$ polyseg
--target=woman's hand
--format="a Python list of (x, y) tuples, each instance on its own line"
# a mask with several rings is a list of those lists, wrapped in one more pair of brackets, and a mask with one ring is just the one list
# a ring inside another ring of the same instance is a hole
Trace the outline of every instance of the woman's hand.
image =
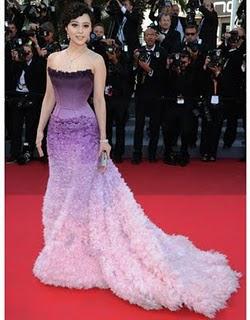
[(42, 157), (44, 156), (44, 153), (42, 149), (42, 141), (44, 136), (43, 131), (37, 131), (36, 142), (36, 146), (39, 156)]
[(110, 154), (111, 148), (110, 144), (107, 142), (100, 142), (99, 156), (98, 154), (99, 157), (102, 153), (103, 152), (105, 151), (107, 154), (108, 159), (110, 158)]

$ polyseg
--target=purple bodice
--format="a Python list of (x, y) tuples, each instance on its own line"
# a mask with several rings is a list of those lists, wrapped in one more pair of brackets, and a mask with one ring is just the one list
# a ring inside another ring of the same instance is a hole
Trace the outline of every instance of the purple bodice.
[(57, 116), (61, 118), (68, 118), (77, 117), (83, 115), (87, 115), (89, 112), (93, 114), (93, 112), (87, 101), (93, 89), (93, 74), (90, 69), (77, 71), (69, 72), (53, 69), (48, 66), (48, 72), (52, 82), (53, 87), (55, 92), (56, 104), (53, 115)]

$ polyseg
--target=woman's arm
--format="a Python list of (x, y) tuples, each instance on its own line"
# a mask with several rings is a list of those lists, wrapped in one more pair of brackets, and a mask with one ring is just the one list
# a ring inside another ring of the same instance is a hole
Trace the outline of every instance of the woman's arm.
[(106, 68), (102, 57), (98, 56), (96, 59), (95, 63), (94, 72), (94, 92), (93, 99), (95, 111), (98, 122), (100, 134), (100, 138), (101, 140), (106, 139), (106, 107), (104, 95), (104, 91), (106, 78)]
[[(43, 99), (40, 117), (38, 126), (37, 131), (36, 145), (38, 150), (38, 152), (41, 157), (43, 156), (43, 152), (41, 147), (42, 143), (43, 135), (44, 128), (45, 128), (55, 104), (55, 96), (53, 87), (47, 70), (47, 77), (46, 90), (45, 95)], [(54, 54), (51, 54), (48, 58), (47, 63), (47, 67), (49, 67)]]
[(106, 107), (104, 95), (104, 91), (106, 79), (106, 69), (105, 64), (103, 58), (99, 55), (98, 55), (95, 60), (94, 69), (94, 90), (93, 99), (94, 107), (99, 127), (100, 137), (100, 155), (102, 151), (106, 151), (109, 157), (109, 155), (111, 147), (110, 146), (106, 140)]

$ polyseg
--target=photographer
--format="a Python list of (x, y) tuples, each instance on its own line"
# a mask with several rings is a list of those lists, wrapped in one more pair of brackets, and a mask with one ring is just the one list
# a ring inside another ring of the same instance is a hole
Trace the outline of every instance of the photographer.
[(211, 161), (216, 161), (217, 151), (223, 120), (223, 100), (221, 94), (221, 78), (222, 67), (224, 63), (224, 60), (221, 54), (221, 50), (217, 49), (210, 52), (205, 61), (203, 68), (203, 74), (201, 79), (202, 83), (202, 97), (200, 102), (201, 104), (200, 106), (201, 110), (197, 111), (202, 115), (201, 137), (200, 150), (201, 156), (201, 160), (206, 162)]
[(101, 22), (101, 9), (100, 7), (93, 4), (94, 1), (92, 0), (84, 0), (84, 3), (88, 6), (92, 13), (94, 17), (94, 20), (95, 24)]
[(141, 18), (139, 11), (134, 8), (134, 1), (130, 0), (125, 0), (121, 2), (118, 0), (109, 0), (106, 5), (106, 12), (113, 18), (114, 24), (112, 28), (111, 32), (109, 32), (109, 37), (113, 39), (120, 45), (127, 45), (129, 54), (132, 59), (134, 50), (138, 47), (139, 43), (139, 29)]
[[(185, 29), (185, 37), (182, 45), (183, 49), (187, 50), (190, 54), (192, 67), (195, 73), (195, 78), (198, 79), (201, 77), (201, 73), (203, 72), (203, 66), (205, 61), (206, 55), (206, 51), (204, 47), (203, 42), (198, 36), (198, 30), (197, 25), (187, 25)], [(192, 147), (196, 147), (196, 144), (198, 136), (198, 128), (199, 124), (198, 119), (197, 117), (193, 116), (193, 122), (192, 133), (190, 141), (190, 146)], [(195, 85), (197, 85), (197, 91), (199, 91), (201, 86), (201, 82), (199, 82)]]
[(203, 15), (203, 17), (200, 23), (199, 28), (199, 36), (203, 41), (204, 45), (205, 45), (207, 50), (211, 50), (216, 48), (217, 46), (217, 38), (218, 18), (217, 13), (214, 9), (214, 8), (213, 4), (211, 0), (203, 0), (203, 3), (199, 6), (199, 10)]
[(180, 33), (176, 31), (171, 28), (171, 16), (167, 14), (163, 13), (159, 15), (159, 24), (157, 28), (158, 34), (158, 40), (161, 46), (165, 49), (167, 54), (175, 53), (180, 51), (181, 44), (181, 40)]
[(117, 163), (122, 162), (122, 156), (125, 150), (125, 126), (127, 118), (128, 112), (129, 92), (129, 86), (128, 82), (129, 78), (129, 74), (128, 61), (126, 57), (119, 46), (115, 44), (111, 44), (113, 45), (106, 46), (106, 53), (108, 58), (107, 69), (107, 77), (106, 81), (105, 94), (107, 113), (107, 138), (109, 139), (111, 146), (113, 145), (112, 141), (113, 131), (113, 124), (115, 124), (116, 133), (115, 137), (116, 137), (115, 145), (112, 149), (112, 159)]
[[(10, 157), (6, 162), (13, 162), (17, 161), (20, 163), (26, 163), (32, 159), (33, 153), (35, 147), (36, 129), (37, 128), (40, 111), (41, 103), (45, 89), (45, 80), (46, 78), (44, 62), (39, 58), (34, 56), (32, 51), (32, 47), (26, 44), (12, 51), (12, 61), (11, 65), (12, 77), (12, 92), (10, 104), (11, 104), (11, 118), (12, 122), (11, 139), (11, 144)], [(26, 130), (25, 135), (25, 140), (29, 146), (29, 150), (25, 150), (25, 158), (22, 152), (22, 131), (24, 121)]]
[(150, 139), (148, 149), (148, 158), (150, 162), (156, 162), (156, 154), (160, 127), (162, 119), (162, 114), (163, 104), (162, 99), (164, 92), (164, 83), (166, 60), (166, 55), (165, 50), (156, 43), (157, 33), (155, 29), (148, 27), (144, 33), (144, 38), (146, 45), (136, 50), (134, 54), (134, 66), (136, 77), (135, 106), (135, 120), (134, 143), (134, 147), (132, 163), (139, 164), (142, 160), (142, 151), (143, 135), (146, 115), (150, 117), (149, 129), (150, 131)]
[(61, 51), (61, 47), (59, 43), (55, 40), (55, 30), (53, 25), (51, 22), (47, 22), (38, 27), (35, 31), (31, 29), (28, 33), (29, 38), (33, 43), (39, 56), (46, 59), (50, 54), (54, 52)]
[[(154, 0), (150, 2), (151, 7), (149, 15), (149, 19), (153, 22), (156, 22), (158, 19), (159, 21), (159, 15), (163, 13), (168, 15), (172, 15), (172, 2), (169, 0)], [(156, 16), (155, 14), (158, 10), (158, 15)]]
[(224, 148), (230, 148), (235, 140), (237, 132), (238, 119), (241, 115), (241, 111), (242, 109), (240, 95), (242, 88), (243, 75), (241, 67), (242, 67), (243, 59), (244, 56), (241, 47), (238, 47), (240, 38), (236, 29), (230, 32), (230, 36), (227, 41), (227, 46), (225, 51), (224, 49), (225, 62), (223, 66), (222, 73), (221, 88), (224, 101), (224, 116), (226, 120), (226, 129), (223, 138), (224, 144)]
[[(192, 128), (193, 120), (192, 111), (197, 94), (196, 90), (197, 86), (194, 69), (192, 67), (190, 54), (187, 50), (183, 50), (180, 54), (175, 54), (174, 59), (168, 59), (168, 66), (169, 74), (168, 85), (166, 88), (166, 95), (169, 102), (166, 107), (164, 118), (163, 128), (165, 147), (166, 148), (164, 160), (165, 164), (174, 165), (179, 164), (183, 166), (187, 165), (190, 160), (188, 149), (192, 132)], [(173, 143), (176, 138), (177, 130), (181, 137), (181, 149), (179, 154), (177, 154), (172, 150)]]
[(10, 3), (7, 3), (5, 7), (5, 20), (9, 22), (9, 24), (14, 24), (19, 32), (20, 32), (23, 26), (25, 18), (23, 14), (19, 3), (15, 0), (12, 1), (14, 2)]

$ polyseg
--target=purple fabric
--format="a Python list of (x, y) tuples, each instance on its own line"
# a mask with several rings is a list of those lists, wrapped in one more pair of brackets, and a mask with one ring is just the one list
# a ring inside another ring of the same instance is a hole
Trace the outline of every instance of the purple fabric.
[(135, 200), (133, 194), (111, 160), (104, 174), (97, 170), (97, 162), (99, 143), (99, 135), (98, 124), (94, 113), (87, 103), (87, 99), (93, 88), (93, 74), (89, 70), (70, 73), (48, 69), (55, 90), (57, 104), (50, 120), (48, 132), (49, 178), (43, 205), (44, 247), (35, 262), (33, 269), (34, 275), (46, 284), (71, 288), (85, 289), (94, 287), (109, 288), (118, 296), (146, 309), (158, 309), (165, 307), (171, 310), (176, 310), (185, 306), (210, 318), (214, 317), (216, 312), (226, 306), (226, 302), (233, 292), (238, 291), (240, 274), (232, 270), (223, 254), (213, 251), (203, 251), (195, 247), (189, 239), (180, 235), (168, 235), (150, 221), (139, 204)]

